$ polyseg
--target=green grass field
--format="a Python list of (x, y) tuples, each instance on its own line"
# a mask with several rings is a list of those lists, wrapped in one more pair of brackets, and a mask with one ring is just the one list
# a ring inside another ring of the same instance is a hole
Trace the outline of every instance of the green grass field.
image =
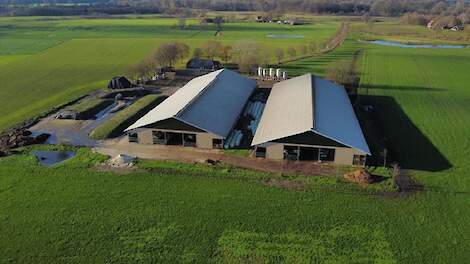
[(92, 168), (94, 163), (103, 161), (103, 156), (91, 153), (86, 149), (80, 149), (77, 156), (52, 168), (41, 167), (29, 152), (0, 159), (0, 195), (3, 201), (0, 205), (1, 225), (0, 258), (1, 262), (33, 262), (40, 263), (63, 262), (107, 262), (120, 263), (185, 262), (248, 263), (258, 260), (281, 262), (309, 263), (313, 261), (347, 262), (380, 261), (394, 263), (401, 258), (395, 252), (397, 247), (389, 237), (389, 229), (404, 223), (389, 221), (388, 216), (398, 212), (398, 216), (411, 219), (405, 210), (399, 210), (400, 202), (392, 199), (372, 196), (347, 184), (342, 184), (334, 178), (290, 178), (306, 185), (305, 190), (296, 191), (263, 185), (263, 180), (271, 178), (283, 180), (280, 176), (252, 172), (231, 168), (217, 168), (198, 165), (145, 161), (139, 163), (140, 171), (125, 175), (97, 171)]
[[(377, 105), (380, 119), (395, 156), (402, 166), (424, 186), (424, 191), (416, 195), (412, 201), (404, 200), (403, 209), (415, 207), (410, 213), (415, 223), (428, 230), (421, 230), (419, 235), (411, 221), (401, 228), (395, 229), (395, 243), (400, 244), (410, 240), (409, 236), (417, 237), (423, 235), (422, 240), (428, 242), (424, 245), (411, 246), (406, 252), (405, 262), (442, 262), (451, 263), (460, 262), (468, 258), (466, 250), (470, 244), (469, 239), (470, 207), (467, 201), (470, 189), (470, 182), (467, 176), (470, 171), (470, 133), (470, 90), (467, 70), (470, 66), (470, 49), (447, 50), (443, 49), (408, 49), (362, 44), (349, 40), (340, 49), (319, 58), (310, 58), (287, 65), (294, 75), (312, 71), (322, 76), (324, 63), (350, 57), (358, 50), (363, 50), (361, 65), (360, 101)], [(421, 260), (412, 258), (413, 254), (421, 255)], [(397, 221), (396, 216), (390, 215), (390, 221)]]
[(401, 42), (433, 44), (447, 43), (454, 44), (470, 43), (470, 31), (468, 27), (463, 31), (456, 32), (448, 30), (428, 30), (425, 26), (417, 25), (411, 25), (403, 24), (394, 19), (384, 19), (384, 21), (369, 24), (361, 23), (355, 24), (355, 30), (361, 32), (361, 39), (371, 39), (373, 40), (378, 39)]
[[(307, 41), (323, 42), (334, 33), (340, 22), (323, 18), (317, 20), (312, 24), (293, 27), (274, 24), (259, 24), (251, 22), (224, 23), (221, 35), (214, 36), (215, 28), (212, 24), (201, 30), (196, 20), (188, 20), (188, 28), (182, 31), (176, 27), (177, 19), (147, 17), (141, 18), (89, 19), (79, 19), (71, 17), (57, 18), (22, 17), (14, 18), (5, 17), (0, 19), (0, 102), (3, 106), (0, 110), (0, 131), (39, 113), (66, 102), (95, 89), (104, 88), (108, 80), (116, 75), (122, 75), (127, 66), (142, 59), (162, 42), (176, 40), (186, 43), (192, 48), (199, 46), (208, 39), (218, 40), (227, 44), (234, 44), (242, 39), (255, 41), (270, 51), (280, 47), (286, 49), (290, 46), (297, 46)], [(278, 39), (266, 38), (266, 34), (303, 35), (304, 39)]]

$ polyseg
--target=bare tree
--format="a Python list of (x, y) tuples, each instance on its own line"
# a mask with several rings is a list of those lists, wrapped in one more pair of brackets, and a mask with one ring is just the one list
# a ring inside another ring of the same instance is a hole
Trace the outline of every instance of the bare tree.
[(440, 15), (446, 12), (447, 8), (447, 6), (445, 2), (441, 1), (437, 3), (436, 3), (431, 10), (431, 13), (436, 15)]
[(193, 51), (193, 57), (195, 58), (199, 58), (203, 56), (203, 52), (202, 52), (201, 48), (195, 48)]
[(319, 46), (317, 42), (313, 41), (311, 41), (308, 46), (310, 52), (313, 53), (317, 53), (319, 50)]
[(364, 13), (361, 17), (362, 22), (366, 24), (370, 22), (371, 18), (369, 13)]
[(159, 46), (154, 52), (151, 59), (155, 62), (158, 62), (159, 65), (164, 67), (169, 66), (174, 66), (176, 62), (187, 57), (189, 54), (189, 46), (183, 43), (179, 42), (168, 42), (170, 43), (165, 43)]
[(306, 55), (308, 53), (308, 49), (309, 49), (307, 45), (302, 45), (298, 47), (299, 54), (302, 55)]
[(343, 60), (328, 64), (325, 71), (325, 77), (330, 80), (345, 86), (348, 90), (354, 86), (358, 82), (358, 78), (354, 66), (354, 62), (351, 60)]
[(222, 59), (224, 62), (228, 62), (231, 58), (232, 52), (232, 46), (228, 45), (221, 45), (219, 53), (219, 55)]
[(270, 64), (272, 56), (272, 53), (267, 49), (261, 49), (260, 52), (260, 61), (263, 65), (267, 65)]
[(201, 48), (204, 55), (206, 57), (210, 59), (215, 59), (213, 58), (218, 57), (222, 46), (220, 42), (211, 40), (204, 42)]
[(255, 66), (255, 65), (259, 65), (260, 59), (260, 53), (261, 47), (256, 42), (248, 41), (243, 41), (234, 45), (232, 54), (234, 58), (236, 63), (238, 63), (239, 69), (242, 72), (250, 72), (251, 68)]
[(204, 30), (205, 29), (207, 25), (207, 21), (206, 17), (202, 16), (199, 19), (199, 26), (200, 30)]
[(293, 46), (289, 47), (287, 53), (288, 51), (288, 54), (291, 59), (295, 58), (297, 53), (295, 47), (291, 47)]
[(141, 66), (143, 65), (141, 63), (137, 63), (135, 64), (129, 65), (126, 70), (126, 75), (129, 79), (135, 83), (137, 83), (139, 79), (140, 79), (144, 76), (145, 72)]
[(280, 64), (282, 61), (284, 57), (284, 50), (280, 48), (279, 48), (274, 51), (276, 59), (277, 59), (277, 63)]
[(148, 79), (152, 77), (156, 74), (156, 64), (152, 57), (150, 57), (145, 59), (138, 63), (129, 66), (126, 71), (128, 77), (134, 82), (138, 82), (138, 80), (143, 79)]

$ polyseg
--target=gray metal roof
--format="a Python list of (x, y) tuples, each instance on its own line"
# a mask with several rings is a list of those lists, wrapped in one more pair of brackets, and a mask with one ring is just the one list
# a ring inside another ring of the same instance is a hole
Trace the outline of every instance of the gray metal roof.
[(256, 86), (256, 82), (230, 70), (222, 69), (193, 79), (156, 107), (129, 127), (126, 131), (142, 127), (170, 118), (174, 118), (195, 127), (222, 137), (227, 137), (242, 111), (245, 104)]
[(348, 97), (344, 88), (329, 81), (314, 76), (310, 74), (301, 76), (277, 83), (273, 87), (262, 116), (253, 140), (251, 145), (257, 145), (286, 137), (291, 136), (309, 131), (313, 132), (370, 155), (370, 151), (365, 139), (358, 121)]

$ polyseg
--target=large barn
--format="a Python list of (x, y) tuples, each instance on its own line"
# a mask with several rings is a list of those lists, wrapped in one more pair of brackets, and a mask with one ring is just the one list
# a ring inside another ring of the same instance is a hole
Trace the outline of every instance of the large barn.
[(130, 141), (146, 144), (178, 145), (205, 148), (222, 148), (224, 139), (229, 135), (244, 108), (247, 101), (256, 87), (256, 82), (230, 70), (222, 69), (193, 79), (156, 107), (128, 128)]
[(371, 154), (345, 89), (329, 81), (317, 77), (310, 74), (301, 76), (274, 84), (267, 102), (264, 111), (252, 142), (252, 146), (256, 147), (256, 156), (272, 159), (325, 161), (340, 164), (364, 165), (366, 156)]
[[(265, 105), (264, 110), (260, 109), (261, 118), (252, 138), (247, 139), (255, 150), (256, 157), (281, 160), (317, 161), (351, 165), (364, 165), (366, 158), (370, 151), (348, 96), (344, 88), (331, 82), (309, 74), (279, 82), (274, 84)], [(249, 107), (248, 102), (256, 87), (256, 82), (230, 70), (222, 69), (193, 79), (127, 129), (130, 141), (146, 144), (175, 145), (208, 149), (223, 148), (229, 137), (239, 124), (238, 120)], [(244, 137), (252, 133), (244, 133)]]

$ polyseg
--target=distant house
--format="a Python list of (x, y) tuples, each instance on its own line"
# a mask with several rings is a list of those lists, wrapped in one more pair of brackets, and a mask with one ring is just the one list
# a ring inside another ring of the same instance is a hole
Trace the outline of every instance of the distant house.
[(449, 29), (452, 31), (462, 31), (464, 30), (464, 26), (462, 25), (456, 25), (451, 28)]
[(123, 76), (116, 76), (118, 77), (114, 77), (109, 81), (108, 86), (109, 89), (124, 89), (133, 87), (132, 83), (125, 77)]
[(202, 21), (206, 23), (214, 23), (214, 19), (212, 18), (204, 18)]
[(429, 29), (433, 29), (435, 26), (435, 21), (434, 20), (430, 20), (427, 24), (427, 28)]
[(267, 23), (272, 22), (272, 18), (264, 16), (257, 16), (256, 21), (256, 22), (261, 23)]
[(220, 68), (220, 62), (218, 61), (213, 60), (209, 59), (193, 58), (187, 62), (186, 67), (188, 69), (207, 70), (216, 70)]

